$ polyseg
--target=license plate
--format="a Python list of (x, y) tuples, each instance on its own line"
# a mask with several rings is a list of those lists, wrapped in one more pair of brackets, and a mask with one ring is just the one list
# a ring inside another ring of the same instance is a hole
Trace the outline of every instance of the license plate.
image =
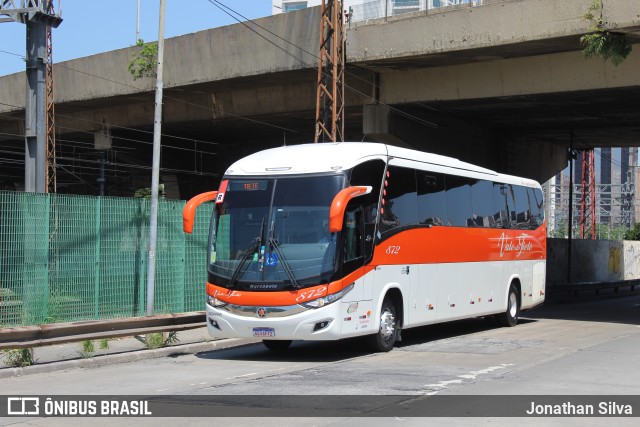
[(275, 330), (276, 329), (272, 328), (260, 327), (262, 328), (253, 328), (253, 336), (256, 337), (275, 337)]

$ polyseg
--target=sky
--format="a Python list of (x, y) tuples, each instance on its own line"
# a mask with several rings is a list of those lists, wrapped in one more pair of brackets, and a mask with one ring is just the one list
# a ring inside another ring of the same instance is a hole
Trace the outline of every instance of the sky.
[[(57, 12), (59, 3), (63, 21), (53, 32), (53, 59), (54, 63), (127, 47), (134, 45), (136, 41), (137, 0), (92, 1), (88, 0), (53, 0)], [(271, 0), (166, 0), (165, 23), (165, 39), (198, 31), (238, 23), (234, 19), (212, 3), (220, 3), (238, 12), (248, 18), (253, 19), (271, 15)], [(25, 71), (24, 57), (26, 50), (26, 25), (7, 21), (0, 24), (0, 76)], [(159, 8), (160, 0), (140, 0), (140, 36), (145, 42), (154, 41), (158, 39)]]

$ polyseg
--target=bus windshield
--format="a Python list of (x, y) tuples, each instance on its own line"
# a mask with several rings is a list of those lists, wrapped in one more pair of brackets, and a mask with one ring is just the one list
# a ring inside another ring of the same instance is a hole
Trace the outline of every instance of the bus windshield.
[(328, 279), (334, 271), (336, 250), (336, 233), (329, 233), (329, 209), (334, 196), (344, 187), (344, 178), (341, 174), (309, 177), (288, 177), (245, 179), (229, 179), (222, 198), (214, 210), (211, 225), (209, 245), (209, 271), (214, 277), (216, 284), (230, 288), (253, 290), (268, 290), (293, 289), (317, 284)]

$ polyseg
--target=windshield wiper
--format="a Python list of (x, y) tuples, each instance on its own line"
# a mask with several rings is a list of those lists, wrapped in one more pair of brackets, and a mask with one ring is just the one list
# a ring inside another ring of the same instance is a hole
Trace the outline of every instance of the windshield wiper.
[(278, 241), (274, 238), (270, 236), (269, 242), (272, 249), (274, 249), (280, 259), (282, 267), (289, 278), (294, 289), (300, 289), (301, 285), (297, 281), (293, 272), (290, 267), (288, 262), (279, 245)]
[(237, 281), (242, 268), (248, 259), (255, 250), (259, 250), (262, 239), (264, 229), (264, 225), (265, 221), (263, 217), (259, 236), (255, 237), (248, 248), (244, 252), (237, 267), (235, 269), (227, 286), (229, 289), (233, 289)]

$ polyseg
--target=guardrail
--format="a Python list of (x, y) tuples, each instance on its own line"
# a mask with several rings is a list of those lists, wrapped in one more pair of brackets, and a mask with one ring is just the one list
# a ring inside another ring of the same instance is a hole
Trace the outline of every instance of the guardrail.
[(25, 348), (106, 338), (114, 338), (160, 332), (188, 330), (205, 326), (205, 311), (174, 314), (167, 314), (144, 317), (125, 318), (105, 320), (62, 323), (6, 328), (0, 328), (0, 350), (7, 349)]
[(640, 286), (640, 280), (636, 279), (637, 280), (630, 280), (611, 282), (590, 282), (572, 283), (564, 285), (549, 287), (546, 291), (553, 295), (565, 292), (577, 295), (581, 292), (586, 291), (593, 291), (597, 294), (599, 294), (601, 290), (608, 289), (614, 289), (614, 293), (618, 293), (621, 288), (629, 288), (630, 292), (635, 291), (636, 286)]

